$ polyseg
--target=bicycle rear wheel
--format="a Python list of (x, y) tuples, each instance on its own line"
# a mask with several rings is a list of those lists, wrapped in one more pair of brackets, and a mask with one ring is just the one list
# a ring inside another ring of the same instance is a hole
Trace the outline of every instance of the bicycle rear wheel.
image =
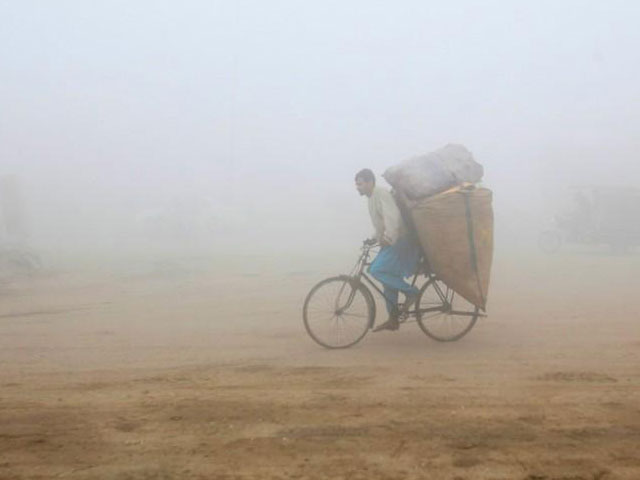
[(418, 324), (424, 333), (435, 340), (443, 342), (449, 342), (458, 340), (468, 333), (474, 326), (479, 315), (479, 308), (472, 304), (456, 293), (440, 281), (431, 278), (421, 289), (417, 303), (416, 315)]
[(313, 340), (324, 347), (331, 349), (347, 348), (356, 344), (365, 336), (373, 322), (373, 308), (370, 303), (370, 294), (362, 284), (348, 277), (333, 277), (322, 281), (311, 289), (304, 302), (303, 317), (305, 328)]

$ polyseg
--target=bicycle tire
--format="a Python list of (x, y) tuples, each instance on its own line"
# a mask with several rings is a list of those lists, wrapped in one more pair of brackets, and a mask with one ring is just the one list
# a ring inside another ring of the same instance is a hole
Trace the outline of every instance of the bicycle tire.
[[(445, 284), (431, 277), (420, 290), (416, 304), (416, 317), (418, 325), (427, 336), (439, 342), (450, 342), (459, 340), (467, 334), (475, 325), (479, 316), (479, 308), (471, 304), (449, 289)], [(442, 296), (448, 297), (451, 291), (451, 302), (447, 306), (448, 300), (442, 298)], [(450, 334), (443, 334), (442, 330), (448, 330)], [(432, 295), (432, 291), (437, 295)]]
[[(374, 323), (375, 305), (372, 306), (372, 294), (362, 283), (347, 276), (329, 277), (315, 285), (310, 291), (305, 299), (303, 310), (303, 323), (308, 334), (318, 344), (329, 349), (342, 349), (351, 347), (361, 341)], [(342, 326), (346, 326), (345, 316), (352, 319), (350, 323), (356, 327), (351, 330), (353, 335), (343, 336)], [(353, 307), (361, 308), (362, 312), (356, 313), (352, 312), (346, 315), (345, 312)], [(312, 311), (314, 308), (323, 310), (319, 315), (323, 319), (318, 319)], [(324, 302), (320, 297), (321, 292), (325, 292)], [(320, 307), (316, 307), (316, 298), (321, 303)], [(330, 298), (338, 292), (336, 299)], [(333, 338), (332, 333), (335, 333), (338, 338)], [(343, 301), (348, 302), (341, 306), (339, 305)], [(353, 292), (353, 299), (348, 300)], [(342, 297), (346, 293), (348, 294), (346, 298)]]

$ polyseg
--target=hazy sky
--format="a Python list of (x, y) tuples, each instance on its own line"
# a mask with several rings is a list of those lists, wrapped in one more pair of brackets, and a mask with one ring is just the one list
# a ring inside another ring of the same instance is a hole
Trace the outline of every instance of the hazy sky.
[(25, 180), (36, 211), (80, 201), (89, 204), (152, 204), (187, 190), (212, 197), (216, 202), (276, 213), (294, 196), (297, 210), (321, 208), (336, 210), (335, 224), (347, 224), (352, 215), (367, 215), (353, 189), (353, 173), (366, 165), (379, 173), (396, 161), (454, 142), (465, 144), (485, 166), (487, 183), (513, 205), (543, 191), (542, 183), (634, 183), (640, 172), (640, 1), (316, 1), (52, 1), (0, 0), (0, 173), (19, 173)]

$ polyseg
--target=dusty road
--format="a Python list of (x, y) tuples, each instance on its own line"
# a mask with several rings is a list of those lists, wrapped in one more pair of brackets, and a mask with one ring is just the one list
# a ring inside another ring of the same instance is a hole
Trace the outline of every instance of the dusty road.
[(348, 268), (314, 259), (210, 259), (198, 269), (175, 260), (107, 270), (52, 268), (39, 277), (0, 286), (0, 479), (70, 478), (79, 479), (460, 479), (576, 480), (640, 479), (640, 255), (617, 257), (582, 252), (556, 257), (504, 255), (495, 264), (488, 318), (480, 321), (467, 337), (454, 344), (439, 344), (425, 337), (414, 323), (395, 333), (372, 333), (354, 348), (344, 351), (325, 351), (311, 342), (301, 326), (300, 307), (307, 290), (319, 279)]

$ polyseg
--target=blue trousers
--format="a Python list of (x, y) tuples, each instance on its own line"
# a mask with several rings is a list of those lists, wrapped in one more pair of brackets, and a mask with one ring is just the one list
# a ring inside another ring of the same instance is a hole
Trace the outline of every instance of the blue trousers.
[(380, 251), (369, 267), (369, 272), (372, 276), (383, 284), (383, 290), (385, 298), (387, 311), (391, 315), (397, 314), (398, 310), (398, 293), (401, 291), (406, 294), (416, 294), (419, 290), (405, 281), (404, 278), (414, 274), (420, 258), (420, 251), (418, 246), (413, 241), (406, 237), (401, 237), (393, 245), (384, 247)]

